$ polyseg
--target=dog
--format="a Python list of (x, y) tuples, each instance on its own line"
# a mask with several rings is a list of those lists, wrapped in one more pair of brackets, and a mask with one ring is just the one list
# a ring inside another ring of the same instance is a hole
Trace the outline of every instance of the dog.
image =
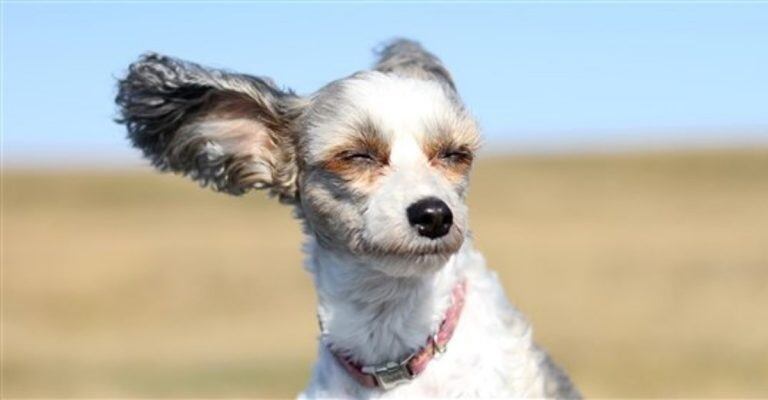
[(307, 97), (280, 88), (270, 79), (218, 70), (154, 53), (142, 55), (118, 83), (118, 122), (126, 125), (129, 139), (157, 169), (183, 174), (219, 192), (237, 195), (261, 188), (293, 208), (305, 231), (306, 268), (312, 275), (317, 292), (320, 332), (318, 359), (308, 386), (300, 398), (470, 397), (580, 398), (579, 393), (567, 376), (532, 339), (532, 331), (522, 314), (507, 301), (498, 279), (472, 245), (465, 200), (470, 172), (480, 141), (478, 126), (459, 96), (453, 78), (440, 60), (416, 42), (399, 38), (383, 47), (373, 68), (333, 81)]

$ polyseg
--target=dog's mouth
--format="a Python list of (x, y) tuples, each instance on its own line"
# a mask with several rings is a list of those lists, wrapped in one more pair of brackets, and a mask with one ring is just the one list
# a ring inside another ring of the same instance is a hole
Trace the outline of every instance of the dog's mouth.
[(455, 226), (447, 235), (439, 239), (413, 238), (398, 238), (397, 240), (381, 241), (362, 241), (359, 252), (369, 256), (388, 258), (395, 257), (403, 259), (418, 259), (438, 257), (447, 257), (457, 252), (463, 243), (464, 239), (464, 234), (462, 230)]

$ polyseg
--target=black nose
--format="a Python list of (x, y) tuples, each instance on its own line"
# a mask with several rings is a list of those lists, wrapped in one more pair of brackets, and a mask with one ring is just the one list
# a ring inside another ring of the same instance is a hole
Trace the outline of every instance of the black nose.
[(453, 221), (453, 216), (451, 211), (447, 204), (438, 198), (433, 197), (429, 197), (420, 200), (410, 205), (406, 210), (408, 219), (411, 225), (415, 227), (420, 235), (431, 239), (435, 239), (446, 235), (449, 231)]

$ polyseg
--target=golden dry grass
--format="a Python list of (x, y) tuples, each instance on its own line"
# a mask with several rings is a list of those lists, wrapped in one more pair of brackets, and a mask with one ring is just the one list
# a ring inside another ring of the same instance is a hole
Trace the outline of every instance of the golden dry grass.
[[(3, 176), (2, 396), (105, 397), (283, 397), (295, 395), (306, 381), (315, 350), (314, 296), (309, 277), (301, 268), (300, 232), (289, 211), (261, 195), (232, 198), (206, 191), (176, 177), (142, 172), (5, 172)], [(510, 298), (533, 320), (538, 340), (566, 367), (585, 394), (591, 397), (768, 397), (768, 149), (757, 150), (625, 155), (482, 158), (476, 168), (470, 202), (476, 243), (502, 277)]]

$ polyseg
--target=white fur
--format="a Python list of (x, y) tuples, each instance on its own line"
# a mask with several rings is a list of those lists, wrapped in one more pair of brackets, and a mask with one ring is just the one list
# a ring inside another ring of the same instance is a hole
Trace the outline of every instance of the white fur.
[[(310, 242), (307, 269), (313, 273), (318, 293), (318, 315), (323, 325), (318, 358), (310, 384), (300, 398), (397, 398), (430, 397), (545, 397), (544, 380), (540, 366), (540, 356), (533, 347), (531, 328), (520, 313), (508, 303), (496, 275), (486, 269), (484, 261), (467, 240), (459, 252), (453, 255), (444, 266), (431, 274), (407, 279), (382, 276), (372, 277), (370, 269), (347, 263)], [(347, 349), (364, 363), (373, 364), (400, 359), (425, 343), (426, 338), (436, 330), (449, 304), (450, 292), (457, 280), (465, 277), (468, 283), (464, 309), (457, 328), (445, 354), (433, 360), (422, 374), (414, 380), (386, 391), (362, 387), (339, 365), (327, 348), (327, 343)], [(383, 303), (397, 304), (387, 310), (387, 316), (379, 315)], [(380, 333), (372, 338), (370, 332)]]
[(394, 139), (408, 137), (419, 141), (426, 132), (424, 127), (433, 121), (443, 119), (455, 114), (455, 108), (439, 83), (433, 81), (401, 77), (374, 72), (369, 72), (359, 79), (352, 79), (344, 83), (345, 95), (356, 108), (360, 112), (374, 120), (376, 124), (384, 128), (384, 134), (389, 135)]
[[(357, 134), (349, 128), (354, 126), (354, 122), (367, 118), (371, 119), (380, 130), (385, 139), (393, 143), (403, 138), (417, 142), (421, 141), (428, 132), (428, 126), (436, 121), (456, 119), (457, 109), (437, 82), (395, 76), (374, 72), (366, 72), (359, 76), (350, 78), (340, 84), (344, 95), (339, 98), (340, 102), (332, 104), (337, 110), (338, 115), (331, 119), (326, 119), (313, 123), (308, 130), (310, 163), (321, 161), (326, 149), (332, 148), (347, 136)], [(397, 156), (412, 160), (424, 156), (413, 150), (409, 152), (401, 153)]]
[[(412, 231), (404, 211), (407, 207), (420, 199), (428, 197), (436, 197), (444, 201), (452, 210), (454, 218), (452, 228), (462, 233), (467, 231), (467, 212), (465, 204), (447, 180), (439, 171), (430, 167), (421, 147), (413, 137), (403, 135), (395, 138), (390, 157), (390, 171), (379, 179), (376, 190), (370, 195), (368, 205), (364, 214), (366, 238), (370, 241), (383, 244), (400, 241), (404, 232)], [(405, 265), (405, 268), (386, 268), (391, 273), (396, 273), (400, 270), (413, 270)], [(414, 235), (413, 241), (429, 242), (429, 239)]]

